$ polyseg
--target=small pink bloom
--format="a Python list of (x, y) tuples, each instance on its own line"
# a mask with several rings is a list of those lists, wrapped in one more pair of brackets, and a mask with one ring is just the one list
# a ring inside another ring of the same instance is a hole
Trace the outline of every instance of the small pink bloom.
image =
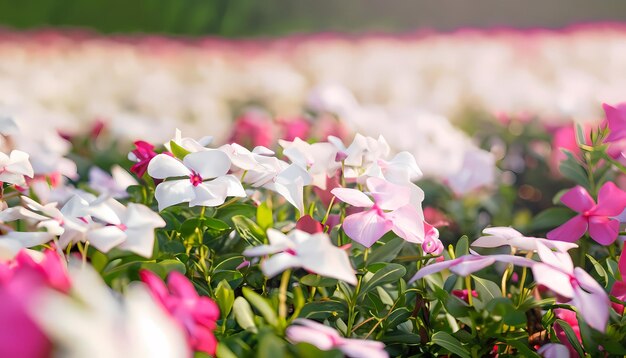
[(134, 142), (136, 149), (132, 151), (129, 155), (129, 159), (136, 162), (129, 170), (139, 178), (143, 177), (143, 176), (147, 170), (148, 165), (152, 158), (158, 154), (154, 150), (154, 146), (147, 142), (141, 140)]
[[(621, 281), (616, 281), (613, 286), (610, 293), (613, 296), (619, 299), (623, 302), (626, 302), (626, 254), (622, 253), (618, 264), (618, 268), (621, 275)], [(624, 304), (620, 304), (613, 302), (611, 302), (612, 307), (620, 314), (623, 315), (625, 309)]]
[(431, 223), (433, 227), (437, 228), (450, 225), (450, 219), (441, 211), (432, 207), (428, 206), (424, 208), (424, 218), (426, 222)]
[(309, 123), (306, 119), (301, 117), (288, 119), (286, 118), (276, 119), (281, 128), (283, 132), (281, 138), (287, 141), (294, 141), (295, 138), (299, 138), (303, 140), (307, 140), (309, 138), (310, 128), (311, 127)]
[(579, 213), (574, 217), (559, 227), (547, 233), (547, 238), (551, 240), (573, 242), (579, 239), (588, 230), (592, 239), (603, 245), (608, 245), (614, 242), (618, 235), (620, 222), (614, 218), (622, 213), (626, 207), (626, 193), (618, 188), (611, 182), (607, 182), (601, 188), (598, 195), (598, 203), (596, 204), (587, 191), (582, 186), (577, 186), (571, 189), (562, 196), (561, 201), (566, 206)]
[(219, 316), (219, 309), (216, 303), (207, 297), (199, 296), (191, 282), (181, 273), (174, 271), (169, 274), (167, 285), (155, 274), (147, 270), (141, 270), (140, 274), (142, 281), (147, 284), (153, 296), (163, 307), (186, 331), (189, 344), (194, 350), (204, 352), (214, 356), (217, 344), (217, 341), (213, 333)]
[(296, 343), (305, 342), (313, 345), (322, 350), (326, 350), (337, 349), (341, 351), (347, 356), (353, 358), (384, 358), (389, 356), (385, 349), (384, 343), (378, 341), (346, 338), (340, 336), (335, 330), (330, 327), (308, 319), (297, 318), (292, 325), (287, 328), (286, 333), (287, 338), (292, 342)]
[[(452, 290), (451, 294), (466, 302), (469, 302), (469, 297), (468, 290), (466, 289), (458, 290), (460, 289), (458, 289)], [(472, 297), (477, 298), (478, 298), (478, 294), (477, 291), (473, 290), (471, 292)]]
[[(582, 342), (578, 320), (575, 312), (570, 310), (559, 308), (554, 311), (557, 318), (563, 320), (568, 323), (571, 327), (577, 338), (579, 342), (583, 343)], [(556, 335), (560, 342), (562, 344), (567, 347), (571, 357), (575, 357), (578, 356), (578, 353), (570, 343), (564, 330), (559, 324), (555, 324), (554, 328)]]
[(604, 102), (603, 107), (610, 132), (607, 138), (606, 137), (606, 142), (614, 142), (626, 138), (626, 103), (620, 103), (614, 107), (605, 103)]
[(304, 215), (296, 222), (296, 229), (306, 232), (310, 234), (314, 234), (323, 232), (322, 224), (314, 219), (309, 215)]
[(276, 140), (274, 132), (275, 131), (274, 124), (271, 118), (259, 111), (249, 111), (235, 121), (232, 134), (229, 142), (239, 144), (247, 148), (251, 149), (258, 146), (268, 147), (272, 147)]
[(424, 221), (425, 238), (422, 244), (422, 250), (427, 254), (435, 255), (439, 255), (443, 252), (444, 248), (442, 243), (439, 239), (439, 233), (437, 229), (433, 226), (425, 222)]

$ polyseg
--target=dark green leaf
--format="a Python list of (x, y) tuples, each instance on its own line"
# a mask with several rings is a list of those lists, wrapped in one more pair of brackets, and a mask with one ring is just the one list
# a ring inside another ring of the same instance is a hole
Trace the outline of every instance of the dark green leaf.
[(267, 323), (273, 326), (277, 326), (278, 320), (276, 313), (274, 309), (268, 301), (268, 300), (263, 297), (252, 290), (246, 287), (245, 286), (242, 290), (244, 296), (252, 306), (254, 306), (261, 314), (265, 319)]
[(383, 268), (378, 269), (370, 279), (361, 286), (361, 290), (359, 294), (361, 296), (376, 287), (384, 284), (396, 281), (403, 277), (406, 273), (406, 269), (402, 265), (391, 263), (385, 263)]
[(432, 335), (431, 339), (432, 343), (444, 348), (445, 350), (462, 358), (469, 358), (471, 357), (467, 349), (455, 338), (449, 334), (443, 331), (437, 331)]

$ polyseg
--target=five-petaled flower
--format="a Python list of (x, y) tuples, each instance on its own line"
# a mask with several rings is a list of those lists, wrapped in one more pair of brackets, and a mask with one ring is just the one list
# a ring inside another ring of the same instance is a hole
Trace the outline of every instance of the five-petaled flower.
[(218, 150), (206, 150), (187, 154), (181, 161), (168, 155), (160, 154), (154, 157), (148, 166), (148, 173), (151, 177), (159, 179), (171, 179), (160, 183), (156, 188), (155, 195), (158, 202), (159, 211), (171, 206), (188, 201), (190, 206), (217, 206), (223, 204), (228, 196), (245, 197), (246, 194), (239, 180), (233, 174), (227, 174), (231, 166), (231, 161), (226, 154)]
[(583, 187), (577, 186), (566, 192), (561, 198), (561, 202), (579, 214), (574, 217), (559, 227), (547, 233), (547, 238), (551, 240), (573, 242), (579, 239), (588, 230), (591, 238), (602, 245), (608, 245), (614, 242), (618, 235), (620, 222), (614, 218), (622, 213), (626, 207), (626, 192), (620, 190), (613, 182), (607, 182), (600, 189), (598, 193), (598, 203), (596, 204), (593, 199)]
[(246, 256), (258, 256), (273, 255), (261, 262), (261, 269), (266, 276), (272, 277), (289, 268), (302, 268), (318, 275), (334, 278), (356, 285), (357, 279), (346, 252), (332, 244), (328, 235), (323, 233), (310, 234), (299, 230), (294, 230), (286, 235), (277, 230), (269, 229), (267, 233), (270, 244), (247, 249), (242, 253)]

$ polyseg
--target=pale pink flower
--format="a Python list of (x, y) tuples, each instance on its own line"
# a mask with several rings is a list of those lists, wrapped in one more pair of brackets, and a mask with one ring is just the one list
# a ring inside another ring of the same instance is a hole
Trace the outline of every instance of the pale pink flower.
[(330, 327), (308, 319), (298, 318), (293, 323), (286, 331), (286, 335), (289, 340), (294, 343), (298, 343), (303, 342), (311, 344), (322, 350), (326, 350), (337, 349), (343, 352), (347, 357), (354, 358), (385, 358), (390, 355), (384, 350), (385, 346), (382, 342), (370, 340), (354, 339), (341, 337), (335, 330)]
[(357, 279), (347, 254), (344, 250), (333, 245), (328, 235), (323, 233), (310, 234), (299, 230), (293, 230), (287, 235), (273, 229), (268, 229), (267, 234), (270, 244), (246, 249), (242, 254), (246, 256), (260, 256), (273, 255), (262, 261), (261, 268), (264, 274), (270, 278), (290, 268), (303, 268), (308, 271), (322, 276), (334, 278), (356, 285)]
[(420, 210), (411, 205), (411, 189), (406, 186), (396, 185), (379, 178), (369, 177), (366, 183), (373, 200), (367, 195), (359, 190), (346, 188), (336, 188), (331, 191), (337, 198), (355, 207), (365, 208), (367, 210), (347, 216), (342, 223), (343, 231), (352, 239), (369, 248), (386, 233), (391, 230), (399, 236), (410, 242), (417, 243), (422, 243), (424, 239), (424, 232), (423, 217)]

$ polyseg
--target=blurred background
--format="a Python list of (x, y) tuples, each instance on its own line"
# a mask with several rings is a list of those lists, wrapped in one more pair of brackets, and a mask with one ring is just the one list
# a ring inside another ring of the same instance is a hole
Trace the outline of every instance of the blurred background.
[[(170, 140), (178, 128), (188, 137), (213, 136), (213, 146), (235, 141), (251, 148), (260, 144), (280, 152), (279, 139), (325, 140), (331, 134), (349, 144), (356, 133), (374, 137), (385, 136), (393, 152), (410, 151), (425, 175), (420, 185), (427, 192), (425, 204), (449, 214), (457, 227), (447, 235), (478, 232), (485, 224), (529, 226), (532, 215), (551, 206), (557, 190), (566, 186), (558, 165), (565, 156), (560, 149), (578, 150), (573, 122), (585, 123), (586, 131), (603, 120), (602, 103), (616, 104), (626, 99), (626, 1), (616, 0), (525, 0), (447, 0), (395, 1), (213, 0), (0, 0), (0, 133), (4, 117), (14, 119), (20, 128), (19, 142), (43, 166), (39, 173), (59, 173), (73, 180), (85, 175), (92, 160), (105, 170), (124, 159), (134, 140), (145, 140), (158, 146)], [(68, 155), (78, 164), (78, 171), (63, 166)], [(551, 227), (539, 219), (529, 231)]]
[(538, 27), (557, 28), (582, 22), (613, 21), (626, 21), (626, 3), (619, 0), (588, 1), (584, 0), (521, 1), (507, 0), (478, 0), (466, 1), (444, 0), (399, 0), (383, 1), (371, 0), (317, 1), (295, 0), (238, 1), (218, 0), (140, 0), (136, 1), (116, 0), (28, 0), (22, 1), (0, 0), (0, 25), (17, 29), (29, 29), (45, 27), (76, 27), (92, 29), (102, 33), (151, 33), (194, 36), (211, 35), (238, 37), (280, 36), (289, 34), (334, 31), (357, 33), (365, 31), (404, 32), (424, 28), (447, 31), (467, 26), (481, 28), (500, 26), (523, 28)]

